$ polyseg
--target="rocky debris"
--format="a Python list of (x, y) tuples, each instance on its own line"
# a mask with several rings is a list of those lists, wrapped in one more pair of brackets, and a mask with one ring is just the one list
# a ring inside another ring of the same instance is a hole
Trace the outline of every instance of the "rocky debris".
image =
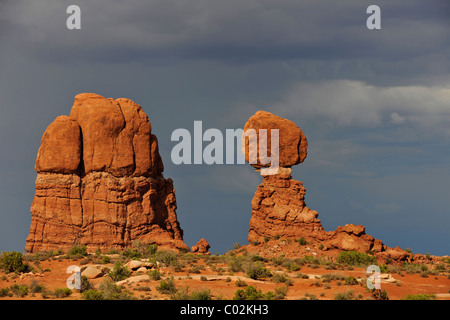
[[(263, 181), (258, 187), (252, 200), (252, 214), (249, 225), (248, 242), (253, 243), (264, 243), (271, 239), (296, 239), (303, 238), (310, 243), (320, 243), (325, 250), (333, 248), (343, 250), (351, 250), (363, 252), (370, 251), (376, 253), (384, 251), (386, 247), (382, 242), (365, 233), (365, 226), (349, 224), (328, 232), (323, 229), (321, 222), (318, 218), (318, 212), (307, 207), (305, 200), (305, 189), (301, 181), (293, 179), (291, 175), (291, 166), (303, 162), (307, 154), (307, 141), (303, 132), (293, 122), (264, 111), (259, 111), (247, 121), (244, 127), (244, 135), (247, 129), (279, 129), (279, 162), (280, 168), (276, 174), (268, 175), (263, 175)], [(248, 162), (252, 152), (256, 152), (260, 148), (250, 144), (247, 137), (244, 144), (246, 149), (245, 157)], [(270, 139), (259, 142), (268, 144), (267, 149), (270, 150)], [(260, 168), (264, 165), (259, 163), (251, 165), (255, 168)]]
[(150, 269), (154, 267), (154, 265), (153, 263), (139, 260), (130, 260), (124, 265), (127, 267), (132, 271), (136, 271), (142, 268), (146, 269), (144, 270)]
[(209, 255), (210, 254), (209, 250), (210, 246), (206, 239), (202, 238), (197, 243), (197, 244), (191, 247), (191, 251), (194, 253), (203, 254)]
[(368, 252), (369, 250), (375, 253), (383, 251), (387, 248), (386, 247), (381, 240), (375, 239), (371, 236), (365, 233), (365, 227), (361, 225), (348, 224), (343, 227), (339, 226), (335, 232), (330, 232), (326, 243), (333, 247), (349, 251), (355, 251)]
[(164, 168), (159, 154), (157, 138), (151, 132), (151, 125), (147, 115), (139, 105), (128, 99), (107, 99), (96, 94), (84, 93), (76, 96), (70, 115), (57, 117), (48, 127), (43, 135), (37, 156), (35, 168), (37, 172), (35, 196), (31, 207), (32, 219), (25, 250), (31, 252), (47, 250), (66, 249), (76, 244), (85, 244), (89, 250), (130, 247), (135, 239), (144, 243), (154, 243), (163, 247), (188, 249), (183, 240), (183, 232), (177, 220), (175, 193), (172, 180), (164, 178), (162, 174)]
[(81, 272), (81, 276), (85, 276), (88, 279), (94, 279), (102, 276), (105, 274), (103, 270), (103, 268), (99, 268), (94, 266), (87, 266)]
[(377, 253), (377, 257), (382, 259), (385, 261), (389, 260), (387, 259), (393, 260), (398, 262), (400, 261), (404, 261), (411, 260), (411, 254), (404, 250), (399, 247), (395, 247), (397, 248), (388, 248), (383, 252)]

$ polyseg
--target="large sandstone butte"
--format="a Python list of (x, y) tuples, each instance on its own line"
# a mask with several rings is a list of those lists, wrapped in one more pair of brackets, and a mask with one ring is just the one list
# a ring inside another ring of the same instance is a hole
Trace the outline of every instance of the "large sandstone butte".
[[(318, 217), (318, 212), (307, 207), (305, 200), (305, 189), (301, 181), (293, 179), (291, 175), (291, 167), (302, 162), (306, 157), (308, 144), (305, 136), (301, 129), (291, 121), (264, 111), (259, 111), (247, 121), (244, 127), (244, 132), (249, 129), (253, 129), (257, 131), (261, 129), (279, 129), (279, 163), (280, 167), (277, 174), (263, 175), (263, 181), (258, 187), (252, 200), (252, 214), (249, 225), (248, 241), (254, 243), (263, 243), (268, 240), (280, 238), (287, 239), (298, 239), (302, 237), (310, 243), (320, 243), (329, 248), (379, 253), (386, 250), (386, 246), (380, 241), (365, 233), (365, 226), (349, 224), (338, 228), (334, 231), (325, 231)], [(248, 162), (248, 155), (259, 150), (246, 139), (243, 148)], [(258, 171), (262, 166), (259, 162), (251, 165)], [(267, 149), (270, 150), (270, 141), (260, 141), (257, 143), (268, 143)]]
[(183, 232), (177, 220), (176, 210), (177, 206), (172, 180), (164, 178), (162, 174), (164, 169), (158, 148), (158, 140), (151, 132), (151, 124), (142, 107), (128, 99), (107, 99), (97, 94), (83, 93), (75, 97), (70, 116), (59, 116), (48, 127), (43, 135), (37, 156), (35, 167), (37, 174), (35, 195), (31, 208), (32, 218), (29, 236), (26, 241), (25, 251), (31, 252), (69, 248), (76, 244), (84, 244), (91, 250), (98, 248), (124, 248), (130, 246), (134, 240), (139, 240), (143, 243), (153, 243), (170, 248), (188, 248), (183, 241)]

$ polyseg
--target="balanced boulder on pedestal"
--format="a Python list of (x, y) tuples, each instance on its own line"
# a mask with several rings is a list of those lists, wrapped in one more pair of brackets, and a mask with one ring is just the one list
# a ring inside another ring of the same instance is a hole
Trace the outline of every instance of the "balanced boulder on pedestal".
[[(303, 162), (306, 157), (308, 144), (304, 132), (291, 121), (264, 111), (259, 111), (247, 121), (244, 127), (244, 135), (246, 130), (253, 129), (257, 132), (262, 129), (266, 129), (268, 133), (271, 129), (279, 129), (278, 155), (279, 159), (279, 167), (275, 174), (263, 175), (263, 182), (258, 186), (252, 201), (252, 214), (249, 225), (248, 241), (254, 243), (263, 243), (268, 240), (280, 238), (287, 239), (297, 239), (302, 238), (306, 239), (311, 243), (321, 243), (333, 248), (366, 252), (370, 251), (375, 252), (384, 251), (386, 247), (380, 241), (365, 233), (365, 227), (349, 224), (329, 232), (325, 231), (318, 217), (318, 212), (307, 207), (305, 200), (305, 189), (301, 181), (293, 179), (291, 175), (291, 167)], [(261, 143), (267, 143), (267, 150), (271, 150), (271, 140), (258, 140), (258, 144), (250, 143), (250, 139), (245, 139), (243, 147), (246, 160), (249, 161), (250, 156), (259, 152)], [(271, 164), (261, 164), (258, 157), (258, 163), (249, 163), (257, 170)], [(272, 136), (267, 133), (267, 137)]]

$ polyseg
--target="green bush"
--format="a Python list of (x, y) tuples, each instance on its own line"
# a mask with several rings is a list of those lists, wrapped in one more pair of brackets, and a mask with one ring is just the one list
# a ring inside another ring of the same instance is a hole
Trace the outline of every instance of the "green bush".
[(263, 294), (261, 289), (257, 289), (256, 287), (252, 286), (248, 286), (244, 289), (238, 289), (235, 293), (235, 297), (234, 295), (233, 300), (270, 300), (274, 299), (274, 293), (269, 291), (265, 294)]
[(161, 274), (159, 270), (158, 269), (154, 269), (147, 272), (147, 273), (152, 280), (160, 280), (161, 278)]
[(300, 245), (304, 245), (308, 244), (304, 237), (302, 237), (298, 239), (294, 239), (294, 241), (299, 243)]
[(12, 296), (12, 294), (9, 287), (4, 287), (6, 288), (0, 288), (0, 297)]
[(45, 290), (45, 286), (40, 284), (39, 282), (33, 279), (31, 282), (30, 287), (30, 289), (29, 287), (31, 293), (41, 293)]
[(373, 299), (376, 300), (389, 300), (389, 298), (387, 292), (385, 290), (377, 289), (373, 289), (371, 293)]
[(28, 293), (28, 286), (26, 285), (21, 285), (15, 284), (9, 287), (9, 288), (14, 295), (21, 298), (27, 295)]
[(201, 301), (211, 300), (211, 293), (209, 289), (205, 289), (201, 290), (192, 292), (189, 296), (189, 300), (203, 300)]
[(355, 299), (354, 292), (353, 290), (348, 290), (348, 291), (335, 294), (334, 300), (353, 300)]
[(409, 295), (409, 294), (404, 298), (401, 300), (436, 300), (436, 295), (432, 294), (423, 294)]
[(86, 276), (81, 276), (80, 291), (80, 292), (84, 292), (87, 291), (94, 288), (93, 287), (93, 286), (89, 280)]
[(173, 294), (177, 291), (173, 277), (170, 278), (166, 280), (162, 280), (160, 281), (160, 285), (155, 288), (160, 292), (164, 294)]
[(102, 291), (98, 291), (94, 289), (89, 289), (89, 290), (82, 292), (82, 298), (85, 300), (104, 300), (103, 297), (103, 293)]
[(119, 286), (109, 279), (105, 279), (99, 286), (99, 290), (103, 293), (103, 300), (130, 300), (134, 299), (133, 295), (130, 291), (124, 290)]
[(247, 283), (239, 278), (238, 279), (235, 283), (237, 287), (246, 287), (247, 285)]
[(53, 293), (53, 295), (57, 298), (64, 298), (70, 296), (72, 294), (72, 290), (68, 288), (56, 288)]
[(116, 281), (120, 281), (125, 279), (129, 277), (131, 275), (131, 271), (125, 266), (120, 262), (118, 260), (114, 266), (114, 268), (109, 272), (109, 276), (112, 280)]
[(293, 282), (292, 280), (287, 274), (275, 273), (272, 278), (272, 281), (276, 283), (284, 283), (288, 286), (291, 286)]
[(249, 263), (246, 267), (246, 275), (250, 278), (255, 280), (263, 278), (271, 277), (272, 276), (271, 271), (264, 267), (263, 263), (259, 262), (253, 263)]
[(352, 266), (365, 266), (369, 265), (376, 264), (377, 261), (376, 258), (365, 253), (358, 252), (354, 251), (343, 251), (338, 254), (337, 258), (336, 258), (338, 263), (344, 264)]
[(75, 245), (71, 248), (69, 250), (67, 254), (67, 256), (68, 258), (77, 259), (84, 257), (88, 255), (86, 245), (82, 244), (84, 245)]
[(348, 285), (354, 285), (358, 284), (358, 283), (357, 279), (352, 276), (349, 276), (345, 278), (345, 284)]
[(23, 262), (23, 260), (22, 253), (14, 251), (10, 252), (2, 252), (2, 254), (0, 257), (0, 268), (4, 270), (4, 271), (8, 273), (11, 272), (18, 272), (16, 273), (24, 272), (28, 272), (30, 269), (29, 265)]
[(129, 260), (127, 259), (136, 260), (142, 258), (142, 253), (136, 248), (128, 248), (124, 250), (123, 250), (120, 255), (124, 260)]
[(131, 292), (123, 289), (115, 284), (112, 280), (104, 280), (99, 286), (99, 290), (92, 289), (82, 292), (82, 298), (85, 300), (131, 300), (136, 299)]

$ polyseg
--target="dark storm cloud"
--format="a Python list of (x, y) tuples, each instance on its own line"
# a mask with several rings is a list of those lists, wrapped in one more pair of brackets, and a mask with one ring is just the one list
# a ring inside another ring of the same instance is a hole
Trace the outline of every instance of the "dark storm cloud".
[(245, 1), (199, 0), (182, 1), (164, 0), (142, 2), (134, 0), (116, 2), (104, 1), (77, 1), (82, 10), (82, 30), (71, 32), (65, 28), (67, 2), (45, 1), (33, 1), (32, 6), (26, 1), (19, 1), (4, 11), (1, 19), (11, 27), (9, 36), (23, 42), (24, 48), (41, 57), (62, 62), (74, 60), (90, 61), (95, 60), (117, 62), (128, 58), (150, 60), (156, 58), (215, 59), (223, 61), (246, 62), (262, 60), (293, 59), (313, 59), (326, 60), (368, 58), (406, 59), (433, 52), (438, 53), (448, 49), (448, 29), (444, 21), (449, 5), (444, 1), (379, 1), (382, 11), (383, 29), (377, 32), (368, 32), (365, 26), (367, 15), (365, 11), (370, 2), (349, 0), (341, 1), (298, 1), (294, 0), (268, 1), (249, 0)]

